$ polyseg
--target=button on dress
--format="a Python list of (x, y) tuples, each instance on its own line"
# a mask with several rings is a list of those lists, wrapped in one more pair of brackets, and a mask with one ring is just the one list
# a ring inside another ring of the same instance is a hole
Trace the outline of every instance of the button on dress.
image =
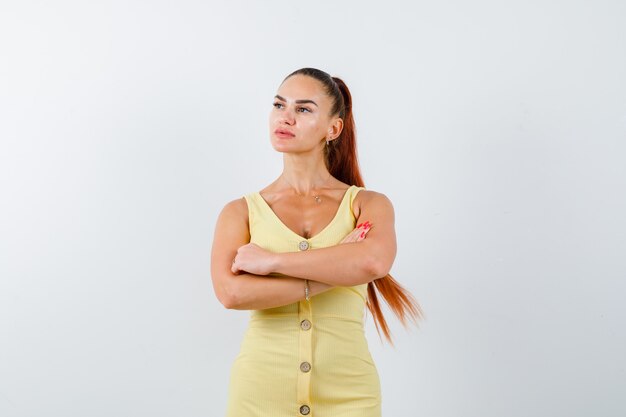
[[(227, 417), (381, 417), (381, 396), (378, 372), (370, 354), (364, 332), (365, 305), (367, 294), (367, 283), (354, 286), (337, 287), (312, 297), (308, 301), (304, 300), (280, 307), (250, 311), (250, 318), (239, 351), (231, 368), (227, 405)], [(292, 252), (310, 250), (336, 245), (354, 229), (356, 220), (352, 210), (353, 199), (362, 188), (353, 185), (348, 188), (332, 221), (315, 236), (306, 239), (289, 229), (276, 215), (257, 191), (244, 195), (248, 208), (251, 242), (273, 252)], [(281, 280), (281, 275), (273, 273), (270, 277)]]

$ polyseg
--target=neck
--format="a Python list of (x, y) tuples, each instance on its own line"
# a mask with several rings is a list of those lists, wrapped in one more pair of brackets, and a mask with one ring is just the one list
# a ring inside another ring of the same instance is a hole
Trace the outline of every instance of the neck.
[(296, 154), (289, 154), (285, 153), (283, 156), (283, 171), (280, 177), (286, 186), (291, 187), (299, 195), (314, 195), (315, 191), (323, 188), (328, 185), (332, 176), (326, 167), (321, 153), (317, 153), (318, 156), (314, 157), (312, 155)]

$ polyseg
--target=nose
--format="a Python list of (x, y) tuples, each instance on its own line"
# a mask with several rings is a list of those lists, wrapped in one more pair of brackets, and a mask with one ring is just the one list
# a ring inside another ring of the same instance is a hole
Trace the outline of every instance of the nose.
[(285, 107), (281, 113), (280, 118), (280, 122), (285, 124), (292, 125), (295, 123), (295, 115), (293, 111), (289, 107)]

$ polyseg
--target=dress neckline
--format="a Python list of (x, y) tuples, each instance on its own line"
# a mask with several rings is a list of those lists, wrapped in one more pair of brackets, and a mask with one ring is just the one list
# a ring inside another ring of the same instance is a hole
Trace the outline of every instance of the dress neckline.
[(287, 226), (278, 216), (270, 206), (261, 195), (259, 191), (255, 193), (269, 212), (270, 212), (279, 225), (287, 231), (301, 239), (309, 241), (314, 239), (321, 235), (329, 229), (336, 221), (341, 213), (342, 209), (346, 202), (351, 190), (356, 185), (352, 185), (347, 188), (342, 198), (338, 208), (330, 222), (321, 230), (313, 236), (306, 238), (297, 233)]

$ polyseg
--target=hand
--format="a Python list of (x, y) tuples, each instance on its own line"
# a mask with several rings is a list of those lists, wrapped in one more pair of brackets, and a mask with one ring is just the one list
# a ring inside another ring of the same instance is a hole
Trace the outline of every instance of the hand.
[(236, 274), (240, 271), (245, 271), (252, 274), (261, 275), (266, 275), (273, 272), (275, 255), (274, 253), (264, 249), (253, 243), (249, 243), (239, 248), (231, 266), (231, 271)]
[(358, 242), (364, 239), (367, 233), (370, 229), (372, 225), (369, 221), (360, 224), (347, 235), (343, 239), (339, 244), (345, 243), (349, 243)]

